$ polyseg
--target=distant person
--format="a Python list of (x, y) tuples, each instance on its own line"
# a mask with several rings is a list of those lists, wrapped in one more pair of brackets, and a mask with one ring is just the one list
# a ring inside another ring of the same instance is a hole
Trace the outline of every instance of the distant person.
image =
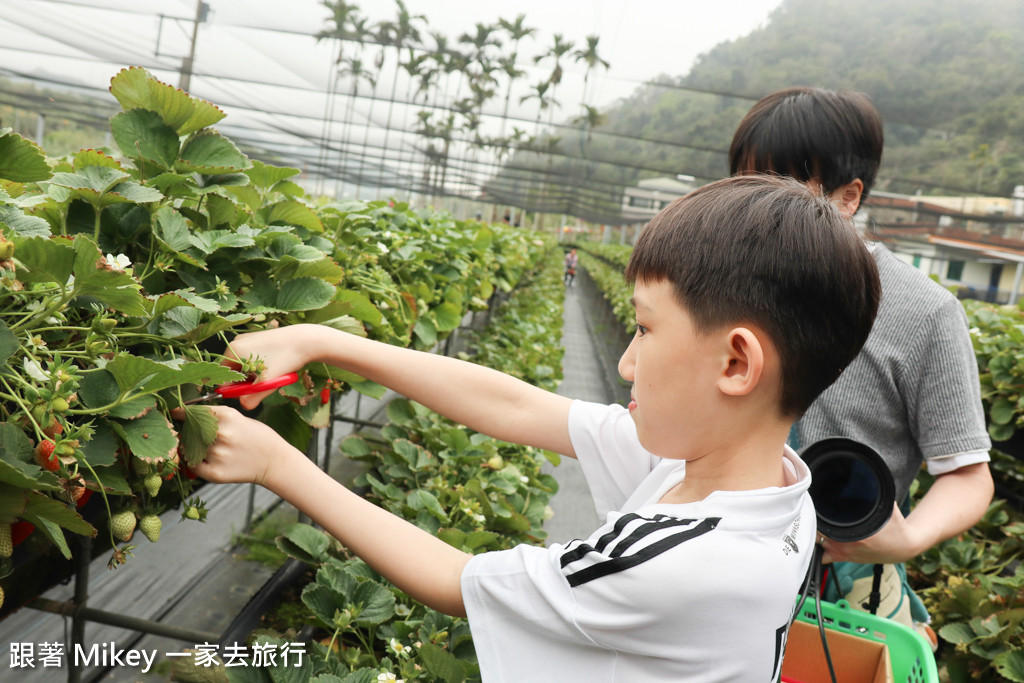
[[(777, 680), (794, 600), (813, 556), (815, 518), (808, 492), (810, 471), (784, 443), (792, 422), (857, 353), (869, 331), (880, 291), (874, 261), (832, 204), (792, 180), (752, 177), (723, 179), (680, 198), (655, 217), (640, 237), (625, 274), (635, 285), (637, 332), (618, 364), (622, 377), (634, 385), (629, 407), (572, 400), (470, 362), (381, 343), (321, 325), (299, 324), (236, 337), (227, 351), (228, 358), (262, 357), (267, 378), (298, 370), (311, 363), (335, 365), (386, 386), (483, 434), (579, 458), (604, 524), (589, 537), (547, 547), (522, 545), (472, 556), (349, 491), (263, 423), (252, 421), (227, 406), (212, 406), (220, 431), (196, 473), (214, 482), (256, 482), (292, 503), (401, 589), (435, 610), (468, 617), (483, 681), (722, 682)], [(251, 409), (266, 394), (241, 399)]]
[(576, 248), (572, 248), (566, 255), (564, 262), (565, 269), (564, 274), (564, 284), (567, 286), (572, 286), (576, 274), (576, 270), (578, 266), (578, 256)]
[[(915, 268), (900, 260), (879, 243), (869, 242), (881, 279), (883, 296), (874, 327), (860, 355), (831, 387), (818, 398), (795, 427), (791, 445), (804, 448), (825, 437), (840, 436), (866, 443), (881, 454), (895, 478), (898, 506), (888, 524), (872, 537), (852, 544), (825, 540), (826, 555), (839, 586), (828, 580), (826, 599), (833, 601), (844, 596), (857, 608), (866, 603), (880, 571), (880, 615), (909, 624), (931, 621), (922, 603), (906, 584), (904, 562), (973, 526), (983, 516), (993, 496), (993, 483), (988, 466), (990, 443), (980, 398), (978, 370), (964, 310), (956, 297)], [(791, 176), (828, 196), (849, 217), (856, 212), (874, 184), (883, 151), (882, 118), (864, 94), (800, 87), (772, 93), (755, 104), (736, 129), (729, 153), (731, 174), (766, 172)], [(936, 482), (911, 512), (908, 491), (924, 462)], [(921, 627), (934, 642), (935, 634)]]

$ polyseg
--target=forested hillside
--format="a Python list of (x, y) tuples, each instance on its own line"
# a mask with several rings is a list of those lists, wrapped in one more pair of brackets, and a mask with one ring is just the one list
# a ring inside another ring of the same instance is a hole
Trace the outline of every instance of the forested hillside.
[(551, 173), (563, 172), (575, 183), (599, 187), (612, 203), (615, 185), (657, 175), (689, 174), (704, 182), (727, 174), (726, 150), (737, 122), (758, 97), (791, 84), (863, 91), (870, 95), (886, 120), (886, 148), (877, 189), (909, 193), (1010, 195), (1015, 185), (1024, 184), (1024, 2), (1018, 0), (863, 0), (853, 3), (836, 0), (785, 0), (760, 30), (709, 50), (687, 74), (672, 73), (672, 65), (665, 64), (665, 76), (603, 112), (603, 123), (583, 130), (561, 129), (558, 147), (565, 157), (534, 155), (534, 164), (546, 163)]

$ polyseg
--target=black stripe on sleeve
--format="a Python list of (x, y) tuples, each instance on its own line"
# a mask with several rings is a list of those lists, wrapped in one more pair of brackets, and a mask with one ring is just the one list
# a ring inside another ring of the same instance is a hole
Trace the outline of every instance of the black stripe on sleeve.
[[(692, 525), (695, 520), (679, 520), (658, 515), (658, 518), (642, 525), (623, 539), (623, 547), (616, 547), (609, 559), (604, 560), (566, 575), (567, 580), (572, 587), (637, 566), (687, 541), (705, 534), (715, 529), (722, 518), (715, 517), (702, 520), (695, 525), (667, 536), (629, 555), (622, 554), (645, 537), (662, 529), (683, 525)], [(600, 552), (599, 548), (582, 544), (563, 554), (561, 564), (563, 568), (572, 562), (581, 559), (590, 552)], [(597, 545), (601, 548), (607, 547), (612, 539), (607, 539), (612, 532), (601, 537)], [(616, 523), (616, 529), (621, 533), (625, 524)], [(625, 515), (619, 522), (628, 517), (635, 519), (641, 518), (635, 515)]]

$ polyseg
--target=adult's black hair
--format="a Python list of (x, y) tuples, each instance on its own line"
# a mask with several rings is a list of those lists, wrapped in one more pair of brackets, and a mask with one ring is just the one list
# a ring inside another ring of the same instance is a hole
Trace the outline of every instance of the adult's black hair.
[(803, 182), (816, 180), (827, 195), (858, 178), (863, 182), (863, 197), (868, 195), (875, 181), (881, 160), (884, 140), (882, 118), (865, 94), (851, 91), (835, 91), (818, 88), (795, 87), (769, 94), (757, 102), (746, 115), (735, 132), (729, 151), (730, 174), (749, 172), (773, 172), (790, 176)]

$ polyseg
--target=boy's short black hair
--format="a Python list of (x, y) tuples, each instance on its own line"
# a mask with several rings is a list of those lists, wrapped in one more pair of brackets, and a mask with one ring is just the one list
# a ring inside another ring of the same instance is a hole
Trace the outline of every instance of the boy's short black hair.
[(629, 282), (667, 280), (699, 332), (708, 333), (727, 325), (752, 324), (767, 333), (781, 360), (780, 412), (783, 416), (798, 418), (819, 394), (833, 382), (858, 353), (871, 328), (880, 298), (880, 286), (875, 261), (851, 224), (828, 199), (795, 180), (771, 175), (750, 175), (716, 181), (672, 202), (642, 230), (625, 272)]
[(882, 156), (884, 137), (881, 117), (866, 95), (850, 91), (838, 92), (819, 88), (795, 87), (769, 94), (757, 102), (744, 117), (734, 134), (729, 153), (730, 174), (749, 172), (772, 172), (793, 177), (803, 182), (816, 180), (826, 195), (858, 178), (863, 182), (863, 197), (868, 195), (875, 181)]

